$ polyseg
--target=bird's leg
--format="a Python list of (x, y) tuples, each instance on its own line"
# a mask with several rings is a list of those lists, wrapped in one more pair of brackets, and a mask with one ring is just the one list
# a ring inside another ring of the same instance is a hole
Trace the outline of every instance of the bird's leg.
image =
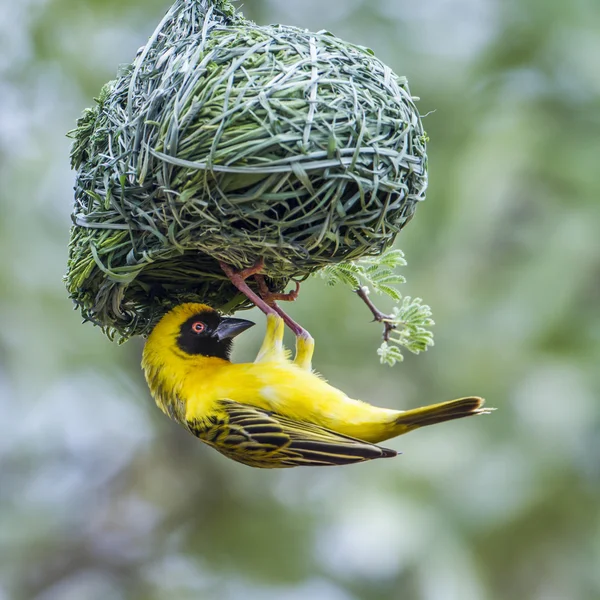
[(288, 315), (276, 304), (276, 300), (293, 301), (298, 297), (300, 286), (299, 282), (295, 282), (297, 288), (293, 291), (285, 294), (271, 292), (268, 288), (263, 276), (259, 274), (255, 274), (255, 278), (258, 284), (261, 296), (278, 314), (292, 331), (296, 337), (296, 351), (294, 361), (300, 367), (307, 370), (312, 370), (312, 358), (314, 351), (314, 340), (308, 331), (303, 328)]
[[(276, 294), (270, 291), (263, 277), (260, 273), (264, 266), (264, 262), (261, 258), (252, 267), (238, 271), (223, 262), (219, 262), (221, 268), (235, 287), (254, 303), (267, 317), (267, 332), (257, 358), (264, 361), (266, 356), (273, 356), (280, 343), (282, 352), (283, 350), (281, 339), (283, 335), (283, 328), (277, 323), (277, 319), (283, 319), (284, 323), (290, 328), (296, 337), (296, 353), (294, 362), (304, 369), (311, 370), (311, 364), (314, 347), (314, 341), (311, 335), (280, 308), (276, 303), (277, 299), (292, 301), (298, 297), (299, 285), (296, 281), (296, 290), (287, 294)], [(262, 298), (249, 287), (245, 280), (254, 274), (258, 284)]]
[(261, 272), (264, 266), (264, 262), (261, 258), (252, 267), (238, 271), (220, 260), (219, 264), (221, 268), (235, 287), (249, 299), (266, 315), (278, 315), (277, 311), (252, 290), (245, 281), (247, 278)]
[(296, 349), (294, 361), (301, 368), (312, 371), (312, 358), (314, 351), (314, 339), (306, 331), (307, 337), (299, 336), (296, 337)]
[(265, 336), (256, 358), (254, 362), (262, 362), (276, 360), (281, 360), (285, 359), (285, 350), (283, 345), (284, 327), (284, 320), (277, 314), (269, 314), (267, 317), (267, 324)]
[(254, 292), (251, 289), (245, 281), (250, 276), (255, 275), (261, 271), (264, 265), (261, 258), (253, 267), (239, 271), (236, 271), (226, 264), (221, 262), (220, 266), (232, 283), (258, 307), (267, 317), (267, 326), (264, 339), (256, 358), (254, 362), (282, 359), (286, 356), (283, 345), (284, 325), (284, 321), (277, 311), (275, 307), (270, 305)]

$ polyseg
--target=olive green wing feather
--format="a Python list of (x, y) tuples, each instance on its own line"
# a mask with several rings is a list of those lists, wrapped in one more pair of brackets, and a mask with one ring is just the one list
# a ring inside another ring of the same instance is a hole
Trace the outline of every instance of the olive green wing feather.
[(397, 451), (388, 449), (337, 433), (312, 423), (300, 422), (266, 410), (228, 400), (221, 400), (215, 415), (204, 419), (186, 423), (193, 434), (229, 458), (253, 467), (268, 468), (282, 468), (300, 466), (320, 466), (349, 464), (379, 458), (397, 456)]

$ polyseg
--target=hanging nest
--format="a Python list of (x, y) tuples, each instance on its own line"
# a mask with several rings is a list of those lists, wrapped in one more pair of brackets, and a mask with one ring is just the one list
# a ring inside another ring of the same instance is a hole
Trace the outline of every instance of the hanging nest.
[(326, 31), (315, 33), (283, 25), (259, 26), (243, 18), (226, 0), (177, 0), (134, 61), (102, 89), (94, 107), (85, 111), (73, 133), (72, 164), (77, 171), (67, 282), (68, 291), (85, 318), (99, 324), (112, 337), (147, 333), (155, 321), (177, 302), (202, 301), (226, 311), (250, 306), (219, 270), (219, 259), (241, 269), (264, 257), (269, 286), (280, 292), (291, 278), (300, 279), (328, 264), (382, 253), (414, 213), (416, 203), (424, 198), (427, 181), (425, 135), (405, 79), (396, 75), (367, 49), (344, 42)]

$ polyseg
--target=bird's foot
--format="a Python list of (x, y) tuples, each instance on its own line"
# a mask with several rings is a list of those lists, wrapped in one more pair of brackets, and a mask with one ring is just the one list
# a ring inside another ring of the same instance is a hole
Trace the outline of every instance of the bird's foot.
[[(223, 262), (219, 263), (221, 268), (235, 287), (239, 290), (266, 315), (275, 315), (281, 318), (301, 342), (301, 352), (297, 352), (298, 362), (309, 368), (314, 342), (311, 334), (296, 322), (277, 305), (276, 300), (293, 301), (298, 297), (300, 284), (296, 282), (296, 289), (288, 293), (274, 293), (269, 290), (261, 273), (264, 267), (264, 261), (260, 259), (251, 267), (237, 271), (229, 265)], [(253, 274), (259, 287), (260, 296), (249, 287), (245, 280)]]
[(247, 285), (246, 279), (251, 276), (261, 272), (264, 267), (264, 262), (261, 257), (252, 267), (240, 270), (236, 270), (229, 265), (221, 261), (219, 263), (222, 270), (234, 286), (241, 292), (256, 306), (266, 315), (277, 315), (275, 308), (266, 302)]
[(259, 274), (255, 274), (255, 279), (259, 287), (259, 292), (261, 296), (266, 303), (272, 306), (274, 305), (276, 301), (295, 301), (299, 295), (300, 287), (300, 283), (296, 281), (295, 282), (296, 289), (290, 292), (282, 293), (272, 292), (268, 287), (265, 280), (264, 275)]
[(263, 300), (276, 311), (286, 324), (292, 331), (297, 338), (301, 338), (312, 343), (312, 338), (308, 332), (297, 323), (275, 303), (277, 300), (288, 301), (294, 301), (298, 296), (300, 288), (300, 284), (295, 281), (296, 289), (288, 293), (276, 293), (270, 291), (263, 276), (258, 273), (255, 277), (259, 287), (259, 292)]
[(243, 269), (237, 270), (225, 263), (219, 260), (219, 264), (221, 268), (230, 279), (233, 277), (237, 279), (245, 280), (251, 276), (256, 275), (260, 273), (264, 270), (264, 258), (259, 258), (253, 266)]

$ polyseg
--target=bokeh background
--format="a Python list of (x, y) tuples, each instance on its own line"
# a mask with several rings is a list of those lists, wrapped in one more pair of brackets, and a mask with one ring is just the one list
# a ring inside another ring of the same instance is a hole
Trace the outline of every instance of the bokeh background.
[[(600, 591), (600, 5), (594, 0), (245, 0), (244, 13), (260, 23), (281, 22), (331, 32), (368, 47), (410, 81), (428, 130), (431, 180), (428, 198), (398, 240), (409, 261), (403, 292), (423, 297), (434, 309), (436, 347), (391, 369), (377, 364), (378, 328), (353, 293), (313, 280), (290, 311), (316, 335), (316, 367), (349, 393), (389, 407), (404, 408), (469, 394), (484, 395), (498, 410), (491, 416), (427, 428), (389, 443), (404, 454), (397, 459), (343, 468), (261, 472), (230, 462), (191, 437), (159, 412), (148, 394), (139, 367), (141, 340), (117, 346), (73, 312), (63, 287), (73, 182), (65, 133), (121, 63), (130, 61), (168, 7), (168, 0), (0, 0), (0, 600), (501, 600), (598, 600)], [(258, 346), (261, 326), (240, 341), (236, 359), (250, 359)]]

